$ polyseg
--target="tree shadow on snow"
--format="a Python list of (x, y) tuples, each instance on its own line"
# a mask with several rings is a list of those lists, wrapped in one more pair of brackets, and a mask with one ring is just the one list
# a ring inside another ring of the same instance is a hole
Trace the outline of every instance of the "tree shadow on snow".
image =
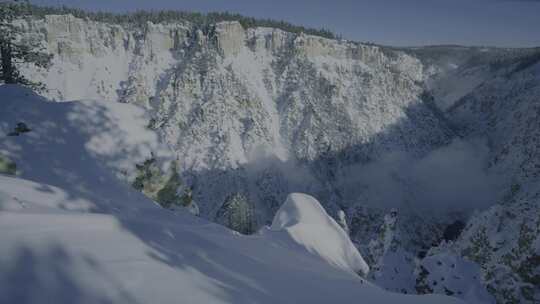
[[(73, 258), (60, 244), (54, 244), (41, 250), (37, 250), (24, 246), (19, 246), (14, 254), (16, 258), (11, 265), (0, 264), (0, 303), (16, 303), (20, 304), (39, 303), (97, 303), (101, 304), (126, 303), (137, 303), (134, 298), (124, 291), (122, 286), (103, 269), (90, 259)], [(104, 294), (89, 289), (74, 270), (74, 263), (83, 264), (84, 271), (94, 272), (101, 277), (103, 286), (108, 286), (112, 292)]]

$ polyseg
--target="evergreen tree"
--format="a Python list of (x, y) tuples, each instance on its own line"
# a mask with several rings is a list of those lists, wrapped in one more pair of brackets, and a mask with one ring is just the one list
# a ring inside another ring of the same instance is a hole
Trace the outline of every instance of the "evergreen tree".
[(220, 209), (218, 211), (216, 215), (216, 221), (234, 230), (244, 234), (250, 234), (255, 232), (255, 227), (256, 225), (252, 206), (246, 197), (240, 193), (235, 193), (227, 198)]
[(21, 38), (21, 34), (22, 30), (12, 22), (17, 18), (29, 12), (29, 5), (26, 1), (14, 0), (7, 1), (0, 1), (0, 55), (1, 59), (0, 80), (6, 84), (13, 84), (17, 83), (38, 88), (42, 85), (38, 83), (34, 83), (22, 76), (17, 68), (17, 64), (24, 63), (31, 63), (37, 66), (47, 68), (53, 55), (45, 54), (37, 42), (28, 41)]

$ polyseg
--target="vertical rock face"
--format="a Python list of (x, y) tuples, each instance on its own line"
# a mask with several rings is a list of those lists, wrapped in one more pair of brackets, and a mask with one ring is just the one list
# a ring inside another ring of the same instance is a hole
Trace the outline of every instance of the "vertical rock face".
[(160, 132), (178, 156), (183, 180), (192, 188), (194, 198), (200, 205), (202, 215), (213, 219), (222, 202), (233, 193), (245, 193), (254, 204), (258, 223), (266, 223), (290, 191), (303, 191), (316, 195), (331, 209), (338, 209), (339, 192), (328, 180), (349, 164), (363, 163), (387, 151), (405, 151), (419, 155), (450, 140), (451, 132), (422, 102), (423, 65), (412, 56), (378, 47), (299, 34), (294, 34), (271, 28), (244, 28), (237, 22), (224, 22), (200, 29), (186, 22), (166, 24), (147, 24), (139, 27), (107, 24), (62, 15), (21, 21), (30, 38), (42, 40), (48, 51), (55, 55), (52, 68), (48, 71), (39, 71), (28, 67), (25, 71), (33, 79), (43, 81), (49, 89), (47, 94), (58, 100), (94, 98), (138, 104), (148, 109), (153, 117), (148, 126)]

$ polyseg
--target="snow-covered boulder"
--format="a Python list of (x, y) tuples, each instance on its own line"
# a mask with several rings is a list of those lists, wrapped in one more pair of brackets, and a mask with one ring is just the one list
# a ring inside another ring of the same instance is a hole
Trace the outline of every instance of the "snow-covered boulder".
[(284, 204), (280, 208), (273, 219), (271, 230), (276, 231), (284, 231), (299, 245), (306, 248), (309, 252), (320, 257), (332, 265), (345, 270), (355, 272), (365, 276), (369, 271), (369, 267), (357, 249), (350, 240), (348, 236), (335, 220), (328, 215), (317, 200), (311, 196), (299, 193), (291, 193), (287, 198)]

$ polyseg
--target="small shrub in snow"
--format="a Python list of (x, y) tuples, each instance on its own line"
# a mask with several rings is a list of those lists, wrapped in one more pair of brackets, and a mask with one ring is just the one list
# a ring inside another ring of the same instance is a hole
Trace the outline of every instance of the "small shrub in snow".
[(19, 122), (16, 126), (12, 132), (8, 133), (8, 136), (18, 136), (21, 134), (26, 133), (31, 131), (31, 129), (23, 122)]
[(13, 162), (5, 157), (0, 155), (0, 173), (2, 174), (15, 175), (17, 167), (15, 162)]
[(177, 167), (175, 163), (172, 164), (168, 172), (163, 172), (157, 164), (156, 159), (152, 157), (146, 160), (141, 164), (136, 165), (137, 172), (135, 180), (132, 182), (132, 186), (150, 198), (157, 202), (163, 207), (169, 209), (173, 209), (176, 207), (184, 207), (189, 208), (193, 203), (191, 195), (191, 190), (186, 190), (183, 194), (179, 194), (178, 190), (182, 185), (180, 177), (177, 171)]

